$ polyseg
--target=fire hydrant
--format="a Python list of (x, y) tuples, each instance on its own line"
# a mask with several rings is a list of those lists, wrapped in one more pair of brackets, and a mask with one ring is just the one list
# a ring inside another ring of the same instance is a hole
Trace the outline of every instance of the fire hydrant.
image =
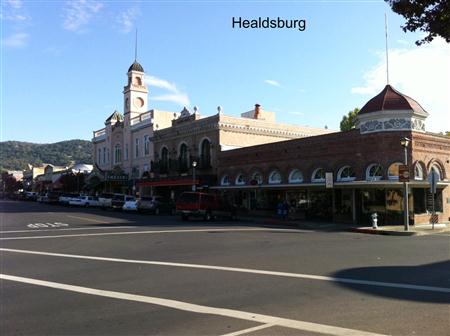
[(371, 216), (372, 222), (372, 228), (374, 229), (378, 229), (377, 223), (378, 219), (378, 217), (377, 213), (373, 213)]

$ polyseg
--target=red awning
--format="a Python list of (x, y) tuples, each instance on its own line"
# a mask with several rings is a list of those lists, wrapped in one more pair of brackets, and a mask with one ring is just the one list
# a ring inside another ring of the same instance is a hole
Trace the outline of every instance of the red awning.
[[(192, 185), (194, 184), (194, 180), (190, 179), (166, 179), (168, 180), (150, 181), (142, 181), (137, 183), (137, 185), (141, 187), (154, 186), (187, 186)], [(196, 186), (199, 182), (199, 180), (195, 180), (195, 181)]]

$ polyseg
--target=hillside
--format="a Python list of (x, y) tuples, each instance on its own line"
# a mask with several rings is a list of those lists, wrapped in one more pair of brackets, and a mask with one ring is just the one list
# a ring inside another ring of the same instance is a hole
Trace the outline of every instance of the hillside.
[(0, 169), (13, 170), (22, 170), (26, 168), (28, 163), (35, 165), (40, 165), (43, 163), (48, 163), (60, 166), (69, 166), (73, 163), (83, 163), (92, 164), (92, 142), (83, 140), (69, 140), (50, 144), (38, 144), (26, 142), (12, 141), (0, 142)]

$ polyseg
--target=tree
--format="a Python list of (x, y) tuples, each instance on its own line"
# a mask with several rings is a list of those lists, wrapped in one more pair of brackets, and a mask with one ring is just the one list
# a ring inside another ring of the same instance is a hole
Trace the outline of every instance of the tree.
[(360, 110), (359, 108), (355, 108), (354, 110), (348, 112), (348, 114), (343, 116), (343, 117), (340, 124), (340, 130), (343, 131), (347, 131), (352, 129), (355, 128), (356, 118)]
[(419, 29), (421, 31), (428, 33), (428, 35), (421, 40), (416, 41), (416, 45), (420, 45), (424, 43), (430, 43), (436, 36), (440, 36), (445, 39), (448, 44), (450, 41), (450, 1), (446, 0), (385, 0), (391, 7), (394, 12), (403, 16), (406, 20), (406, 24), (402, 26), (403, 31), (407, 32), (408, 31), (414, 32)]

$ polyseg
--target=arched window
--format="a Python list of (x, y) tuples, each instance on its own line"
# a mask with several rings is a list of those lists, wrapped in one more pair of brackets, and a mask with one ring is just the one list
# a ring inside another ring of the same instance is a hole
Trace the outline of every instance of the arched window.
[(348, 166), (343, 166), (345, 167), (340, 168), (337, 175), (337, 181), (345, 182), (346, 181), (351, 181), (355, 180), (356, 176), (354, 171), (352, 167)]
[(370, 181), (374, 181), (381, 180), (382, 178), (382, 166), (378, 164), (373, 164), (369, 165), (366, 171), (366, 180)]
[(229, 177), (228, 175), (224, 175), (221, 180), (221, 184), (222, 186), (226, 186), (230, 185)]
[(313, 173), (311, 179), (312, 182), (325, 182), (325, 170), (322, 168), (317, 168)]
[(263, 179), (261, 174), (259, 172), (255, 172), (252, 176), (252, 181), (256, 181), (256, 185), (257, 184), (259, 185), (263, 183)]
[(402, 165), (403, 165), (403, 163), (397, 162), (390, 165), (388, 171), (388, 179), (391, 180), (398, 180), (399, 178), (399, 166)]
[(209, 140), (208, 139), (204, 139), (201, 144), (201, 155), (200, 159), (201, 167), (204, 168), (210, 168), (211, 166), (211, 144)]
[(179, 150), (179, 158), (178, 156), (179, 162), (179, 171), (182, 173), (184, 173), (188, 171), (189, 167), (188, 148), (186, 144), (184, 143), (182, 143)]
[(114, 150), (114, 163), (117, 164), (121, 162), (121, 148), (120, 144), (116, 144)]
[(160, 173), (166, 173), (168, 172), (169, 164), (169, 152), (167, 147), (163, 147), (161, 150), (160, 169)]
[(140, 77), (135, 77), (135, 85), (141, 86), (142, 85), (142, 81)]
[(245, 178), (243, 174), (239, 174), (236, 178), (235, 183), (237, 185), (245, 185), (246, 183)]
[(419, 162), (417, 162), (414, 168), (414, 179), (417, 180), (423, 180), (424, 178), (424, 174), (422, 166)]
[(278, 184), (282, 182), (282, 178), (280, 172), (276, 170), (272, 172), (271, 173), (269, 176), (269, 184)]
[(297, 169), (293, 169), (289, 175), (289, 180), (288, 178), (289, 183), (302, 183), (303, 181), (303, 175), (301, 171)]
[(431, 167), (430, 172), (436, 172), (439, 178), (438, 181), (439, 181), (443, 180), (443, 176), (440, 166), (436, 164), (433, 164)]

